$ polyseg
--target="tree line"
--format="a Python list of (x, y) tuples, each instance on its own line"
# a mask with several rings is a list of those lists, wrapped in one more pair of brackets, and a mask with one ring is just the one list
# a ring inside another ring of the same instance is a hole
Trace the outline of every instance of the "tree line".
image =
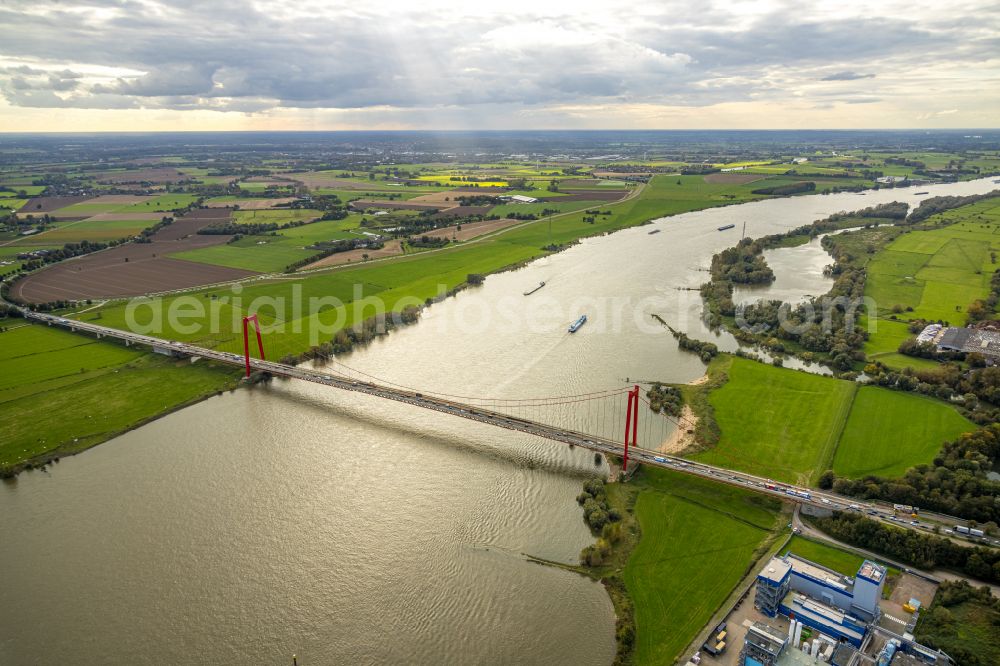
[(941, 567), (957, 571), (981, 580), (994, 583), (1000, 582), (1000, 551), (991, 548), (962, 546), (946, 538), (888, 525), (868, 518), (858, 513), (838, 512), (831, 517), (814, 519), (817, 526), (832, 537), (855, 546), (864, 548), (921, 568), (934, 568)]
[(838, 477), (829, 469), (819, 478), (819, 486), (843, 495), (867, 499), (878, 499), (890, 502), (911, 505), (977, 522), (1000, 524), (1000, 482), (989, 479), (988, 475), (1000, 461), (1000, 422), (991, 424), (946, 443), (930, 464), (922, 464), (909, 468), (901, 478), (888, 478), (872, 475), (857, 479)]

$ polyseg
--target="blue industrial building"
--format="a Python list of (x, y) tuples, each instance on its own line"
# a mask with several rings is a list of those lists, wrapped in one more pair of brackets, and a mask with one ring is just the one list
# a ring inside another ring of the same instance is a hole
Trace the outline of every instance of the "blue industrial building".
[(836, 639), (860, 647), (870, 624), (879, 620), (880, 610), (878, 604), (885, 582), (886, 573), (885, 568), (866, 560), (853, 579), (789, 553), (783, 557), (774, 557), (758, 575), (755, 602), (756, 607), (765, 615), (772, 618), (779, 614), (793, 618), (805, 625)]

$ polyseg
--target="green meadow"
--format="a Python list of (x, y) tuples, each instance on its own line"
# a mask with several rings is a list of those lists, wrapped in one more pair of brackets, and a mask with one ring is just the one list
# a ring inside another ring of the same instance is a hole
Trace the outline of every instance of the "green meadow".
[(202, 363), (179, 362), (165, 357), (57, 329), (34, 325), (19, 325), (16, 320), (5, 320), (10, 329), (0, 334), (0, 468), (13, 467), (31, 460), (83, 450), (167, 411), (234, 384), (236, 376), (233, 370)]
[[(865, 558), (852, 552), (824, 543), (800, 536), (793, 536), (783, 553), (790, 553), (811, 561), (843, 574), (854, 577)], [(896, 567), (887, 566), (889, 575), (896, 575), (900, 573)]]
[(641, 537), (622, 573), (634, 604), (636, 625), (635, 664), (671, 664), (704, 627), (753, 564), (754, 557), (778, 527), (779, 502), (745, 490), (717, 484), (668, 470), (645, 467), (633, 482), (640, 488), (634, 511), (640, 526)]
[(820, 473), (828, 467), (850, 410), (856, 389), (855, 383), (780, 368), (737, 357), (720, 356), (714, 362), (713, 372), (727, 372), (728, 381), (708, 397), (722, 436), (714, 447), (691, 457), (704, 462), (803, 485), (814, 482)]
[[(352, 215), (343, 220), (319, 221), (258, 236), (246, 236), (230, 243), (176, 253), (172, 257), (187, 260), (267, 273), (281, 272), (290, 264), (316, 255), (319, 251), (306, 248), (316, 242), (357, 238), (357, 234), (351, 232), (359, 227), (360, 215)], [(236, 219), (242, 223), (290, 221), (294, 219), (310, 219), (319, 215), (319, 211), (280, 211), (284, 213), (308, 213), (297, 218), (275, 216), (271, 217), (246, 217)], [(238, 211), (236, 215), (246, 212), (252, 211)]]
[[(878, 317), (877, 328), (865, 346), (866, 353), (885, 362), (883, 356), (893, 354), (901, 342), (912, 335), (905, 330), (905, 325), (887, 318), (894, 312), (901, 319), (941, 320), (956, 325), (965, 325), (967, 307), (974, 301), (987, 296), (992, 273), (998, 269), (997, 256), (1000, 252), (1000, 202), (992, 199), (942, 213), (927, 220), (922, 228), (902, 234), (868, 262), (865, 295), (874, 300)], [(897, 362), (914, 365), (907, 360), (895, 358)]]
[(712, 362), (710, 374), (726, 373), (728, 380), (708, 395), (721, 436), (714, 446), (689, 457), (696, 460), (803, 485), (814, 483), (823, 471), (832, 468), (840, 476), (857, 477), (866, 475), (899, 476), (913, 465), (930, 462), (944, 443), (976, 427), (949, 404), (928, 397), (845, 381), (777, 367), (723, 354)]
[(871, 474), (888, 477), (901, 476), (909, 467), (923, 463), (930, 463), (946, 441), (956, 439), (960, 434), (974, 430), (976, 426), (948, 404), (923, 396), (868, 386), (859, 389), (836, 451), (833, 468), (839, 476), (858, 477)]

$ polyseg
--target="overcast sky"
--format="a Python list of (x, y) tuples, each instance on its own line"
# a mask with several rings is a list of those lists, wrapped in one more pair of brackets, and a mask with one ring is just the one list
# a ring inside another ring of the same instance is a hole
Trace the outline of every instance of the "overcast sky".
[(901, 128), (1000, 127), (1000, 2), (992, 0), (821, 2), (664, 1), (506, 0), (495, 2), (422, 0), (418, 2), (271, 0), (267, 2), (126, 0), (104, 1), (4, 0), (0, 9), (0, 131), (339, 129), (685, 128)]

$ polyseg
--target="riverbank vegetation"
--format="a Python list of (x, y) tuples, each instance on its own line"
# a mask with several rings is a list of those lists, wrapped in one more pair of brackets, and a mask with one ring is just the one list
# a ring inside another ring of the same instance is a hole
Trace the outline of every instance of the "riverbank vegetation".
[(873, 234), (866, 242), (865, 251), (874, 252), (880, 239), (891, 234), (878, 226), (904, 218), (909, 206), (903, 203), (891, 202), (849, 214), (837, 214), (784, 233), (771, 235), (752, 241), (744, 238), (736, 248), (731, 248), (713, 256), (712, 280), (700, 287), (711, 326), (725, 326), (741, 343), (759, 345), (774, 354), (795, 353), (808, 361), (821, 360), (842, 371), (847, 371), (865, 359), (861, 350), (867, 335), (857, 324), (866, 277), (860, 260), (866, 255), (845, 251), (845, 239), (850, 233), (825, 235), (822, 246), (834, 256), (834, 262), (826, 271), (835, 281), (826, 295), (795, 304), (765, 299), (739, 306), (733, 299), (736, 285), (746, 282), (737, 270), (715, 270), (716, 266), (729, 266), (739, 258), (739, 266), (756, 268), (747, 272), (748, 276), (758, 276), (758, 281), (768, 282), (760, 266), (767, 267), (762, 253), (768, 249), (800, 245), (822, 234), (861, 226)]
[[(635, 516), (635, 504), (639, 490), (633, 483), (605, 483), (600, 479), (588, 479), (577, 499), (584, 511), (583, 516), (595, 537), (595, 543), (584, 548), (580, 556), (580, 565), (571, 569), (600, 581), (608, 593), (616, 613), (616, 666), (633, 664), (636, 632), (635, 615), (635, 606), (623, 579), (623, 570), (640, 537), (639, 526)], [(603, 515), (592, 518), (598, 512)]]

